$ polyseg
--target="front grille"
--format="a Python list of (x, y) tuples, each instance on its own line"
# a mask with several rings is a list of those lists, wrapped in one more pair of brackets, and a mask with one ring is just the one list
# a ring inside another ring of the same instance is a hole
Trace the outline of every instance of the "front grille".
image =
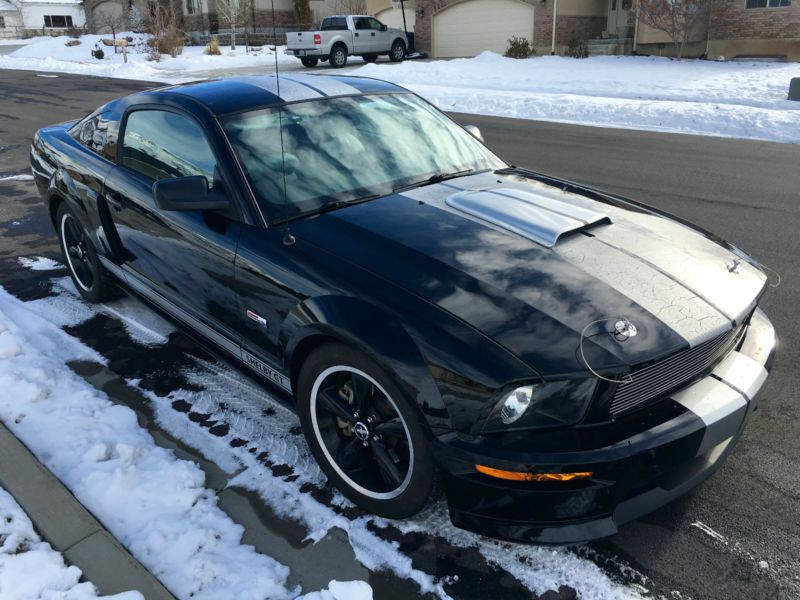
[(631, 375), (632, 381), (618, 385), (609, 410), (612, 416), (617, 416), (672, 392), (700, 376), (710, 372), (717, 363), (734, 348), (741, 338), (744, 329), (741, 325), (734, 329), (695, 347), (680, 352), (646, 367), (634, 371)]

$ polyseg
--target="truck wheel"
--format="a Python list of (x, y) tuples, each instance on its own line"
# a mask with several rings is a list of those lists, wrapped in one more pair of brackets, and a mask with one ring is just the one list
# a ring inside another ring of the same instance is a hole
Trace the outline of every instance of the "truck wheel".
[(405, 56), (406, 47), (404, 43), (400, 40), (396, 40), (393, 44), (389, 53), (389, 57), (392, 62), (401, 62)]
[(376, 54), (366, 54), (368, 55), (363, 55), (362, 58), (363, 59), (365, 63), (373, 63), (377, 61), (378, 55)]
[(316, 66), (318, 63), (318, 58), (316, 57), (302, 57), (301, 62), (304, 66), (308, 68), (312, 68)]
[(345, 66), (347, 62), (348, 54), (347, 49), (341, 45), (337, 45), (332, 50), (329, 58), (331, 66), (334, 68), (341, 68)]

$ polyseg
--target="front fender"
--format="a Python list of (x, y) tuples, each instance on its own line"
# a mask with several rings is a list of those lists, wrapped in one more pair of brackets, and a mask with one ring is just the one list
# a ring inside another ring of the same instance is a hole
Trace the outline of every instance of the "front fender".
[(335, 339), (356, 349), (367, 355), (395, 378), (398, 384), (414, 400), (434, 431), (449, 430), (450, 424), (442, 397), (419, 348), (401, 323), (381, 309), (362, 299), (346, 296), (327, 295), (308, 299), (296, 307), (285, 319), (280, 335), (288, 365), (297, 365), (299, 353), (303, 354), (307, 348), (305, 342), (319, 336)]

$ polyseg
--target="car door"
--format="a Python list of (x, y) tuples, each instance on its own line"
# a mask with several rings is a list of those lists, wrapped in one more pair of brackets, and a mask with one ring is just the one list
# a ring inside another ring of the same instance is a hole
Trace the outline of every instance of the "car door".
[(390, 48), (390, 33), (386, 30), (381, 22), (375, 18), (371, 17), (368, 18), (370, 29), (371, 50), (375, 53), (386, 53)]
[(353, 17), (354, 31), (354, 49), (353, 54), (369, 54), (374, 52), (374, 38), (369, 17)]
[(241, 226), (235, 214), (235, 207), (228, 212), (191, 210), (171, 211), (161, 210), (154, 201), (153, 184), (159, 179), (198, 175), (205, 176), (210, 189), (226, 194), (231, 188), (218, 166), (217, 155), (199, 122), (186, 113), (158, 108), (134, 107), (125, 114), (118, 144), (117, 165), (107, 177), (104, 192), (116, 233), (123, 250), (125, 277), (132, 287), (227, 350), (238, 353), (237, 327), (240, 316), (238, 298), (234, 288), (234, 263)]

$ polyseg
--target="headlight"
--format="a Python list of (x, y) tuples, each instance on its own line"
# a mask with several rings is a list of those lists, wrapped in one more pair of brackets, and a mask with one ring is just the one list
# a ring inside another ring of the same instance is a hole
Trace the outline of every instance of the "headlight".
[(524, 385), (503, 393), (483, 428), (484, 433), (500, 432), (512, 430), (565, 426), (577, 423), (583, 416), (593, 396), (597, 383), (597, 378), (570, 380)]

